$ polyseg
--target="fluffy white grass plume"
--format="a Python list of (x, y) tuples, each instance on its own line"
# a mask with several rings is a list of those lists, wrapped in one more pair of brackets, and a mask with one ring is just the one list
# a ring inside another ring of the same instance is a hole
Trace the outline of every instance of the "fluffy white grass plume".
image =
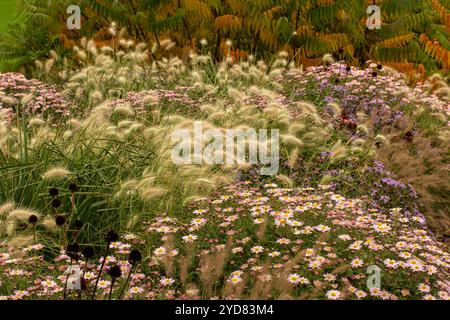
[(72, 174), (70, 171), (63, 167), (53, 167), (46, 171), (42, 176), (44, 180), (48, 180), (65, 178)]
[(9, 236), (10, 235), (14, 233), (15, 226), (15, 222), (18, 221), (24, 221), (28, 220), (31, 215), (35, 215), (39, 217), (39, 213), (30, 209), (24, 208), (18, 208), (10, 211), (7, 217), (5, 222), (4, 222), (6, 226), (6, 232)]
[(87, 45), (87, 49), (93, 56), (97, 56), (98, 54), (97, 47), (95, 41), (93, 41), (92, 39), (88, 41)]
[(32, 242), (33, 244), (33, 237), (32, 235), (28, 236), (23, 235), (20, 235), (13, 237), (8, 243), (11, 247), (22, 248), (31, 244)]
[(280, 174), (276, 176), (277, 181), (278, 181), (284, 185), (290, 188), (294, 185), (294, 182), (288, 176), (281, 174)]
[(7, 105), (12, 106), (16, 104), (17, 102), (17, 100), (12, 97), (8, 96), (0, 96), (2, 102)]
[(352, 145), (357, 146), (361, 146), (365, 144), (366, 142), (366, 140), (362, 139), (356, 139), (352, 141)]
[(117, 128), (121, 129), (130, 127), (130, 126), (134, 124), (135, 122), (131, 120), (122, 120), (117, 123)]
[(362, 112), (358, 112), (356, 113), (358, 121), (360, 122), (364, 122), (368, 117), (368, 115), (366, 113)]
[(227, 113), (219, 110), (209, 115), (207, 119), (212, 122), (223, 121), (227, 117)]
[(200, 108), (201, 111), (207, 113), (207, 114), (211, 114), (215, 112), (218, 107), (216, 105), (210, 104), (203, 104), (205, 105), (201, 105)]
[(357, 130), (358, 133), (362, 134), (367, 136), (369, 134), (369, 130), (367, 126), (363, 125), (358, 125), (356, 130)]
[(327, 185), (331, 183), (334, 179), (333, 175), (327, 174), (323, 176), (320, 182), (321, 185)]
[(77, 130), (81, 128), (82, 125), (80, 121), (76, 119), (73, 118), (71, 119), (67, 122), (68, 123), (66, 124), (72, 128)]
[(139, 181), (135, 179), (131, 179), (122, 183), (119, 190), (116, 194), (116, 197), (127, 196), (129, 196), (137, 193), (139, 182)]
[(35, 215), (39, 217), (39, 213), (33, 210), (26, 208), (17, 208), (10, 211), (7, 217), (8, 220), (27, 220), (31, 215)]
[(149, 127), (144, 130), (143, 134), (146, 139), (149, 139), (153, 137), (159, 133), (160, 131), (160, 129), (156, 127)]
[(289, 53), (286, 51), (280, 51), (278, 54), (279, 57), (283, 59), (287, 59), (289, 57)]
[(288, 165), (290, 168), (294, 168), (299, 158), (300, 151), (299, 148), (295, 147), (297, 148), (293, 148), (293, 150), (289, 153), (288, 158)]
[(140, 196), (145, 200), (151, 200), (158, 197), (164, 195), (167, 191), (168, 190), (161, 187), (155, 187), (157, 186), (153, 187), (146, 188), (140, 192)]
[(99, 91), (93, 91), (91, 94), (91, 100), (94, 102), (99, 102), (103, 100), (103, 96), (101, 92)]
[(312, 114), (317, 113), (316, 107), (312, 104), (308, 102), (302, 101), (301, 102), (297, 102), (297, 106), (302, 112), (303, 113), (308, 114)]
[(341, 111), (341, 107), (338, 104), (333, 102), (334, 103), (329, 103), (328, 106), (331, 110), (334, 116), (335, 115), (341, 115), (342, 109)]
[(326, 65), (329, 65), (334, 63), (335, 62), (333, 56), (330, 54), (328, 53), (324, 55), (322, 59), (322, 63)]
[(15, 208), (15, 203), (13, 202), (6, 202), (0, 206), (0, 217), (1, 217), (7, 214)]
[(445, 101), (450, 101), (450, 89), (447, 85), (446, 87), (442, 87), (438, 89), (434, 92), (434, 94), (441, 98), (447, 100)]
[(34, 95), (32, 94), (34, 93), (30, 93), (25, 95), (21, 98), (21, 104), (23, 105), (27, 105), (32, 99)]
[(238, 103), (244, 98), (245, 98), (245, 94), (244, 94), (238, 90), (234, 88), (229, 88), (228, 90), (228, 94), (231, 99), (235, 102)]
[(156, 95), (148, 94), (150, 95), (147, 95), (143, 98), (142, 103), (144, 105), (154, 105), (159, 103), (159, 97)]
[(42, 126), (46, 124), (46, 123), (43, 119), (36, 117), (31, 119), (30, 118), (29, 125), (31, 127)]
[(305, 129), (305, 124), (297, 121), (288, 126), (288, 131), (291, 135), (295, 135), (299, 132)]
[(36, 67), (38, 70), (42, 70), (43, 69), (43, 65), (41, 61), (37, 60), (34, 61)]
[(375, 137), (375, 141), (380, 144), (385, 145), (389, 144), (389, 142), (386, 136), (379, 134), (376, 136)]
[(347, 148), (343, 145), (341, 140), (338, 140), (332, 147), (330, 151), (330, 158), (332, 162), (336, 161), (345, 157), (346, 156)]
[(141, 189), (142, 190), (149, 187), (153, 186), (156, 179), (156, 177), (154, 176), (147, 176), (149, 177), (144, 177), (136, 186), (137, 189)]
[(298, 138), (293, 135), (289, 134), (285, 135), (283, 135), (281, 136), (284, 143), (288, 144), (286, 145), (299, 146), (303, 146), (304, 144), (304, 142)]
[(40, 224), (41, 225), (45, 228), (50, 231), (55, 231), (57, 230), (57, 226), (54, 218), (50, 217), (45, 217)]
[(74, 132), (71, 130), (68, 130), (64, 131), (63, 135), (63, 139), (67, 140), (68, 139), (72, 138), (74, 136)]

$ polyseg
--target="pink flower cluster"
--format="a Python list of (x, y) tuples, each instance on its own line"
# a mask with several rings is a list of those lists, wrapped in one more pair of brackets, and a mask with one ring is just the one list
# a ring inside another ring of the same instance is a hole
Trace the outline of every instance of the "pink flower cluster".
[[(29, 114), (41, 113), (49, 111), (58, 113), (59, 114), (67, 114), (69, 104), (61, 93), (57, 89), (56, 87), (42, 82), (35, 79), (28, 80), (23, 74), (17, 73), (4, 73), (0, 75), (0, 109), (8, 108), (12, 108), (1, 102), (1, 97), (7, 96), (15, 99), (19, 101), (26, 95), (33, 93), (33, 98), (27, 104), (22, 112)], [(14, 115), (14, 110), (8, 110), (10, 115)]]

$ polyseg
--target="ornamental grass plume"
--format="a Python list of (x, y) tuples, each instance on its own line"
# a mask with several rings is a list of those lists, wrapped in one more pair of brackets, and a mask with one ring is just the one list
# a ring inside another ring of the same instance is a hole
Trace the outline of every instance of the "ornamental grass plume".
[(322, 62), (323, 64), (328, 66), (329, 65), (333, 64), (335, 62), (333, 56), (330, 54), (325, 54), (322, 58)]
[(300, 147), (304, 145), (303, 141), (295, 136), (290, 134), (285, 134), (287, 135), (281, 135), (282, 141), (286, 144), (292, 146), (296, 146)]
[(330, 151), (330, 158), (331, 162), (334, 162), (341, 159), (345, 158), (347, 154), (347, 148), (343, 145), (341, 140), (339, 140), (333, 145)]
[(67, 177), (72, 174), (70, 171), (63, 167), (55, 167), (48, 169), (42, 176), (42, 178), (45, 180), (62, 179)]
[(16, 205), (15, 203), (11, 201), (10, 203), (9, 201), (4, 203), (0, 206), (0, 219), (2, 218), (16, 207)]
[[(39, 213), (33, 210), (26, 208), (16, 208), (10, 207), (10, 210), (4, 223), (5, 223), (6, 227), (6, 232), (8, 235), (12, 235), (14, 233), (16, 224), (19, 221), (25, 222), (29, 221), (30, 217), (34, 216), (39, 218)], [(4, 210), (8, 208), (4, 205), (5, 206)]]

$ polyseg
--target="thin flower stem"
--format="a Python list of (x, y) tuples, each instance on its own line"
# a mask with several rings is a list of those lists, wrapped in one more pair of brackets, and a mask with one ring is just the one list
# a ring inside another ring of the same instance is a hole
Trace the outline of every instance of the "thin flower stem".
[[(83, 273), (82, 273), (80, 281), (85, 281), (84, 277), (86, 272), (88, 263), (88, 259), (86, 259), (85, 264), (83, 269)], [(78, 300), (81, 300), (82, 289), (80, 289), (78, 293)], [(86, 287), (87, 289), (87, 285), (86, 283)]]
[(71, 202), (72, 212), (72, 216), (74, 215), (75, 211), (75, 201), (74, 197), (75, 195), (73, 191), (71, 194)]
[(132, 265), (131, 269), (130, 270), (126, 280), (123, 286), (119, 296), (118, 300), (121, 300), (126, 287), (130, 278), (132, 273), (135, 266), (136, 265)]
[(102, 262), (101, 267), (98, 274), (95, 285), (92, 297), (92, 300), (94, 300), (99, 280), (105, 263), (107, 256), (109, 252), (110, 242), (108, 242), (104, 256), (104, 258)]
[(111, 282), (111, 286), (110, 288), (108, 300), (111, 300), (112, 292), (114, 284), (116, 279), (114, 277)]

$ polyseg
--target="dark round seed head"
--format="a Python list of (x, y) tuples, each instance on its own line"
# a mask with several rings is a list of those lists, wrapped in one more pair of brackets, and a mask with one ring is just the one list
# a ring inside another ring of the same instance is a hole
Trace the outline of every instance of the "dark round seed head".
[(116, 279), (120, 277), (121, 277), (122, 273), (120, 266), (117, 265), (113, 265), (108, 271), (109, 276), (111, 276), (111, 278)]
[(59, 193), (59, 190), (56, 188), (53, 187), (49, 189), (49, 193), (52, 197), (56, 197)]
[(373, 73), (372, 71), (372, 75), (374, 78), (377, 77), (378, 73), (374, 71)]
[(128, 261), (131, 265), (135, 265), (141, 262), (142, 256), (140, 251), (136, 249), (133, 249), (130, 253), (128, 260)]
[(339, 53), (340, 54), (341, 54), (345, 51), (341, 48), (340, 47), (338, 51)]
[(108, 243), (117, 241), (119, 238), (119, 236), (115, 231), (111, 230), (105, 235), (105, 239)]
[(94, 255), (94, 248), (89, 246), (84, 248), (83, 247), (82, 253), (83, 255), (87, 260), (93, 257)]
[(61, 205), (61, 201), (58, 199), (53, 199), (51, 203), (52, 207), (55, 208), (55, 209), (60, 207)]
[(78, 219), (74, 221), (73, 225), (76, 230), (77, 228), (77, 230), (82, 228), (83, 226), (83, 222), (80, 220)]
[(66, 249), (66, 255), (70, 257), (72, 259), (78, 261), (78, 260), (80, 257), (79, 250), (79, 246), (76, 244), (71, 244), (73, 245), (68, 245)]
[(70, 183), (69, 186), (69, 190), (73, 193), (77, 192), (78, 190), (79, 189), (77, 184), (75, 183)]
[(55, 218), (55, 223), (59, 226), (61, 226), (65, 224), (66, 220), (64, 216), (62, 215), (57, 215)]
[(80, 249), (79, 245), (77, 243), (73, 243), (68, 245), (67, 246), (66, 251), (68, 252), (75, 253), (79, 253)]
[(348, 67), (347, 65), (346, 70), (348, 73), (351, 69), (351, 67), (349, 66)]
[(38, 217), (36, 215), (32, 214), (33, 215), (30, 215), (28, 219), (29, 223), (34, 224), (38, 221)]
[(381, 70), (382, 69), (382, 65), (380, 64), (378, 64), (377, 67), (378, 70)]

